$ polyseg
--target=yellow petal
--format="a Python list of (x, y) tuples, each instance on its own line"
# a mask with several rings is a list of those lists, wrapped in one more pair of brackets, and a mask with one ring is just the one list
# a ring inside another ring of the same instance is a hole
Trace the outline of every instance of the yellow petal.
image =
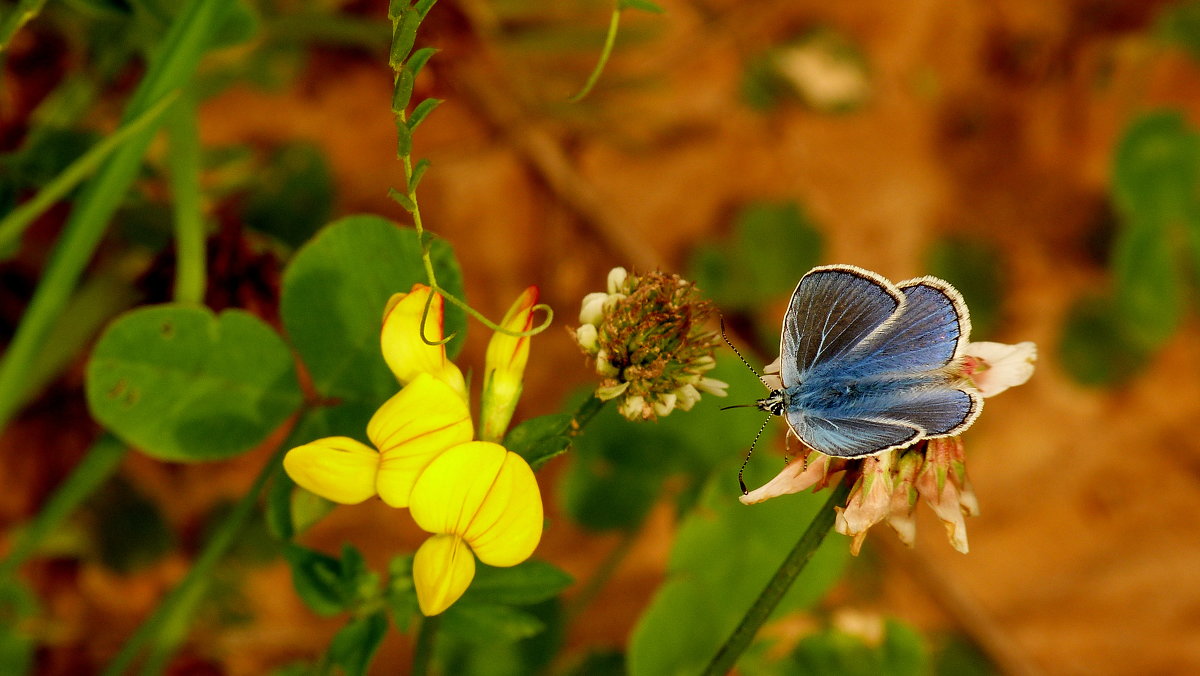
[[(409, 294), (394, 294), (386, 305), (381, 336), (381, 346), (384, 359), (400, 383), (406, 384), (414, 380), (420, 373), (430, 373), (447, 384), (462, 397), (466, 399), (466, 387), (461, 371), (447, 358), (444, 345), (428, 345), (421, 339), (420, 322), (426, 301), (432, 292), (429, 286), (415, 284)], [(437, 341), (444, 337), (444, 299), (435, 294), (426, 320), (424, 335), (428, 340)]]
[[(489, 342), (486, 354), (484, 384), (481, 406), (482, 439), (496, 441), (503, 438), (522, 390), (523, 376), (530, 349), (530, 336), (512, 336), (496, 331)], [(533, 327), (533, 309), (538, 299), (538, 287), (532, 286), (524, 291), (509, 309), (501, 323), (504, 329), (515, 332), (527, 331)]]
[(543, 517), (542, 502), (532, 470), (521, 457), (491, 442), (469, 442), (448, 450), (431, 463), (421, 475), (413, 488), (410, 508), (413, 518), (420, 527), (430, 532), (457, 534), (464, 538), (481, 561), (490, 565), (512, 566), (530, 557), (540, 540)]
[(428, 374), (420, 374), (408, 385), (381, 406), (368, 424), (367, 435), (379, 450), (380, 458), (376, 488), (383, 501), (392, 507), (407, 507), (414, 480), (431, 461), (448, 448), (470, 440), (474, 433), (467, 404), (448, 385)]
[(422, 615), (429, 616), (440, 614), (461, 597), (469, 585), (475, 573), (475, 560), (469, 548), (461, 537), (450, 535), (435, 535), (425, 541), (416, 552), (413, 564), (414, 583)]
[(283, 461), (284, 470), (298, 485), (324, 498), (343, 504), (357, 504), (376, 494), (376, 476), (381, 457), (375, 450), (353, 439), (346, 437), (328, 437), (289, 450)]

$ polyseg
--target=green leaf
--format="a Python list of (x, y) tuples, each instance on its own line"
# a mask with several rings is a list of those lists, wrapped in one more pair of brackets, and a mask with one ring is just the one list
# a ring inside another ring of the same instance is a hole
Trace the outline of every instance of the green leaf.
[(264, 509), (267, 526), (271, 535), (277, 539), (286, 541), (292, 539), (296, 533), (291, 507), (293, 491), (298, 487), (280, 464), (276, 468), (273, 476), (267, 488)]
[(691, 272), (701, 288), (720, 306), (733, 308), (748, 309), (791, 291), (799, 279), (798, 273), (815, 265), (821, 252), (821, 236), (795, 202), (754, 202), (741, 209), (736, 216), (732, 241), (729, 245), (703, 245), (694, 252), (690, 265)]
[(1085, 385), (1104, 386), (1126, 381), (1144, 366), (1149, 357), (1149, 352), (1142, 342), (1129, 334), (1129, 330), (1118, 314), (1111, 301), (1098, 297), (1080, 299), (1069, 310), (1059, 345), (1059, 358), (1066, 371), (1078, 382)]
[(407, 107), (411, 98), (414, 84), (414, 76), (412, 72), (406, 68), (397, 71), (397, 77), (393, 93), (391, 108), (394, 114), (398, 114), (404, 111)]
[(255, 190), (247, 197), (243, 213), (243, 221), (251, 228), (275, 237), (292, 247), (300, 247), (326, 222), (333, 208), (334, 194), (333, 178), (322, 151), (316, 146), (308, 143), (295, 143), (283, 147), (272, 153), (264, 168), (259, 172), (253, 184)]
[(414, 3), (413, 7), (420, 17), (423, 20), (436, 2), (436, 0), (418, 0)]
[(933, 672), (937, 676), (995, 676), (1000, 673), (985, 654), (965, 636), (957, 633), (942, 637), (934, 658), (935, 662)]
[(296, 533), (303, 533), (333, 511), (337, 507), (336, 503), (297, 486), (291, 493), (290, 507), (293, 523)]
[(620, 10), (631, 9), (657, 14), (665, 14), (665, 10), (657, 4), (648, 0), (619, 0), (618, 6)]
[(415, 51), (405, 64), (405, 69), (409, 71), (414, 79), (417, 77), (430, 58), (440, 50), (430, 47), (425, 47)]
[(412, 199), (406, 194), (396, 190), (393, 188), (389, 188), (387, 196), (398, 204), (409, 213), (413, 213), (416, 209), (416, 205)]
[[(563, 508), (574, 521), (591, 530), (636, 529), (660, 496), (663, 481), (672, 474), (683, 474), (691, 481), (681, 493), (683, 504), (693, 498), (695, 487), (702, 485), (716, 468), (728, 469), (728, 463), (743, 454), (763, 421), (759, 415), (748, 415), (749, 410), (722, 412), (717, 409), (725, 403), (750, 402), (764, 395), (763, 385), (737, 360), (731, 356), (718, 359), (716, 367), (707, 375), (729, 383), (728, 397), (722, 400), (705, 395), (692, 411), (676, 411), (654, 424), (626, 421), (611, 405), (597, 414), (587, 428), (587, 433), (575, 438), (571, 464), (561, 480), (559, 488)], [(736, 487), (736, 471), (727, 475), (731, 485)], [(769, 430), (760, 443), (767, 445), (771, 435)]]
[(419, 607), (412, 575), (412, 566), (413, 558), (411, 554), (393, 558), (389, 563), (388, 570), (388, 579), (385, 591), (385, 599), (393, 621), (399, 631), (407, 634), (412, 618), (419, 614)]
[(1183, 49), (1194, 59), (1200, 59), (1200, 2), (1190, 1), (1170, 3), (1161, 12), (1156, 19), (1153, 32), (1159, 39), (1169, 44), (1175, 45)]
[(789, 674), (819, 676), (826, 674), (838, 674), (848, 676), (922, 676), (929, 672), (927, 652), (920, 636), (916, 631), (896, 621), (888, 621), (883, 642), (877, 646), (868, 645), (862, 638), (836, 630), (831, 630), (804, 637), (789, 656), (784, 671)]
[(209, 48), (219, 48), (239, 45), (249, 41), (258, 33), (261, 22), (257, 11), (244, 0), (238, 0), (231, 7), (220, 26), (215, 30)]
[[(441, 635), (444, 639), (440, 645), (439, 655), (444, 666), (442, 673), (458, 676), (521, 676), (550, 673), (548, 667), (555, 656), (560, 654), (564, 638), (564, 615), (561, 604), (556, 598), (518, 610), (499, 606), (500, 610), (478, 607), (478, 612), (465, 613), (457, 619), (449, 619), (449, 629), (443, 623)], [(525, 633), (525, 638), (515, 638)], [(447, 613), (455, 610), (456, 604)]]
[(456, 605), (488, 604), (511, 605), (529, 605), (552, 598), (572, 584), (574, 579), (562, 570), (547, 562), (536, 560), (529, 560), (513, 567), (499, 568), (480, 563), (476, 569), (476, 575), (469, 588)]
[(1179, 112), (1158, 112), (1142, 116), (1129, 126), (1115, 153), (1113, 172), (1114, 201), (1122, 218), (1113, 251), (1113, 262), (1118, 308), (1131, 333), (1150, 348), (1157, 347), (1173, 333), (1182, 312), (1181, 263), (1176, 252), (1185, 250), (1185, 228), (1200, 228), (1200, 203), (1196, 188), (1200, 178), (1200, 136), (1188, 127)]
[(329, 650), (329, 657), (332, 664), (342, 667), (348, 676), (361, 676), (366, 673), (388, 628), (388, 621), (385, 612), (378, 612), (371, 615), (354, 619), (340, 630), (333, 638)]
[(347, 607), (349, 600), (343, 593), (343, 586), (341, 582), (341, 562), (334, 557), (288, 542), (283, 553), (291, 568), (294, 587), (298, 595), (315, 613), (322, 615), (331, 615), (339, 612)]
[[(427, 282), (421, 260), (421, 247), (415, 232), (376, 216), (351, 216), (330, 224), (297, 253), (284, 273), (281, 303), (282, 320), (292, 342), (307, 367), (314, 387), (322, 396), (364, 403), (357, 411), (371, 410), (399, 388), (385, 363), (380, 350), (380, 334), (385, 304), (393, 293), (408, 293), (414, 284)], [(450, 293), (463, 298), (462, 277), (450, 245), (427, 234), (438, 282)], [(453, 357), (464, 343), (466, 322), (463, 311), (448, 303), (445, 309), (445, 331), (457, 334), (447, 347)], [(335, 434), (356, 434), (354, 427), (332, 428)]]
[(180, 461), (212, 460), (235, 456), (258, 445), (302, 403), (291, 352), (277, 334), (261, 320), (245, 312), (231, 309), (218, 316), (206, 309), (171, 305), (143, 307), (120, 316), (107, 328), (94, 349), (87, 368), (86, 388), (88, 403), (93, 416), (124, 441), (156, 458)]
[(156, 562), (175, 547), (175, 538), (156, 504), (119, 475), (89, 500), (86, 506), (87, 517), (100, 561), (108, 568), (123, 575), (127, 575)]
[(408, 189), (409, 194), (414, 194), (418, 187), (421, 179), (430, 165), (430, 160), (423, 158), (416, 162), (413, 168), (412, 175)]
[(408, 124), (397, 117), (394, 125), (397, 132), (397, 156), (402, 158), (410, 156), (412, 152), (412, 131)]
[(531, 637), (543, 631), (545, 625), (532, 614), (512, 606), (493, 604), (462, 604), (456, 603), (443, 613), (440, 628), (443, 633), (454, 638), (472, 643), (512, 642)]
[[(737, 502), (737, 481), (717, 475), (702, 496), (700, 508), (688, 515), (679, 528), (668, 566), (668, 581), (661, 586), (636, 626), (629, 647), (630, 674), (699, 674), (719, 644), (726, 639), (796, 542), (827, 496), (808, 493), (791, 495), (748, 507)], [(847, 540), (836, 536), (825, 539), (772, 616), (814, 605), (840, 576), (848, 555)], [(753, 463), (747, 469), (751, 486), (775, 473)]]
[(419, 12), (412, 8), (406, 8), (402, 13), (399, 20), (395, 25), (389, 56), (389, 64), (393, 70), (400, 68), (411, 51), (414, 45), (416, 37), (416, 32), (421, 22), (422, 18)]
[(417, 104), (408, 119), (407, 124), (410, 132), (414, 132), (427, 116), (439, 105), (443, 102), (441, 99), (428, 98)]
[(999, 319), (1002, 305), (1004, 280), (1000, 252), (993, 244), (979, 240), (952, 237), (938, 240), (928, 253), (928, 267), (931, 273), (948, 281), (962, 294), (968, 308), (972, 327), (971, 336), (973, 340), (983, 339), (994, 331)]
[(535, 471), (551, 459), (565, 452), (571, 443), (570, 429), (573, 416), (569, 414), (551, 414), (526, 420), (509, 431), (504, 440), (504, 446), (509, 450), (519, 455), (527, 461)]
[(378, 576), (367, 569), (361, 554), (348, 544), (343, 546), (343, 551), (340, 559), (288, 542), (282, 551), (292, 570), (293, 582), (299, 596), (318, 614), (329, 615), (350, 608), (358, 601), (373, 596), (378, 588)]

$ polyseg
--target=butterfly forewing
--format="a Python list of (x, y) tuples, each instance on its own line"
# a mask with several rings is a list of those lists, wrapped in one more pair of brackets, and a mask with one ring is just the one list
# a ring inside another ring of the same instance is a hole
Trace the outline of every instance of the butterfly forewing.
[(794, 292), (784, 319), (781, 343), (781, 378), (786, 387), (800, 382), (803, 373), (816, 365), (840, 359), (889, 320), (904, 302), (902, 294), (888, 282), (874, 273), (852, 266), (825, 266), (812, 270), (802, 278)]
[(925, 278), (902, 284), (899, 288), (907, 300), (895, 319), (855, 348), (847, 357), (848, 361), (855, 362), (863, 373), (913, 373), (939, 369), (950, 363), (969, 336), (970, 324), (966, 308), (957, 291), (940, 280), (933, 278)]

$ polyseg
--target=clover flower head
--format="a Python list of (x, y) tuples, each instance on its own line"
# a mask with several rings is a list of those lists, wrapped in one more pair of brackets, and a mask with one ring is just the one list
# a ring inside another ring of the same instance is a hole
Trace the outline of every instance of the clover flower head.
[(689, 410), (704, 392), (724, 397), (727, 384), (704, 375), (715, 366), (713, 351), (718, 343), (717, 333), (704, 329), (704, 324), (714, 311), (710, 302), (699, 299), (694, 285), (679, 277), (658, 272), (638, 276), (618, 267), (609, 272), (606, 292), (589, 293), (581, 303), (580, 326), (573, 331), (576, 342), (593, 363), (600, 382), (595, 394), (601, 400), (620, 399), (617, 410), (629, 420), (647, 420), (667, 415), (675, 409)]
[[(857, 555), (869, 529), (885, 520), (904, 543), (912, 547), (916, 534), (915, 510), (919, 502), (925, 502), (943, 523), (951, 546), (965, 554), (969, 551), (965, 517), (979, 514), (979, 504), (967, 474), (964, 446), (960, 437), (941, 437), (921, 440), (913, 446), (889, 451), (861, 459), (847, 459), (831, 457), (805, 447), (774, 479), (739, 498), (745, 504), (754, 504), (772, 498), (809, 489), (819, 490), (840, 480), (853, 483), (845, 505), (836, 507), (835, 530), (852, 538), (851, 553)], [(986, 398), (1027, 381), (1032, 374), (1036, 357), (1036, 347), (1031, 341), (1014, 345), (994, 343), (970, 343), (964, 348), (961, 360), (964, 375)], [(768, 374), (779, 372), (776, 363), (766, 369)]]

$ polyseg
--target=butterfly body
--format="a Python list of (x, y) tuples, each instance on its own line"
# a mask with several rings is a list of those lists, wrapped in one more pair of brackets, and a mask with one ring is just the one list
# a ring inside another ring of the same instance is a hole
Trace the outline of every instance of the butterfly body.
[(785, 418), (793, 433), (814, 450), (840, 457), (862, 457), (910, 445), (922, 439), (954, 435), (966, 429), (980, 413), (983, 398), (958, 374), (958, 356), (970, 333), (969, 315), (959, 293), (941, 279), (926, 277), (895, 284), (870, 271), (847, 265), (815, 267), (798, 284), (786, 313), (781, 340), (780, 379), (783, 385), (756, 403), (759, 408)]

